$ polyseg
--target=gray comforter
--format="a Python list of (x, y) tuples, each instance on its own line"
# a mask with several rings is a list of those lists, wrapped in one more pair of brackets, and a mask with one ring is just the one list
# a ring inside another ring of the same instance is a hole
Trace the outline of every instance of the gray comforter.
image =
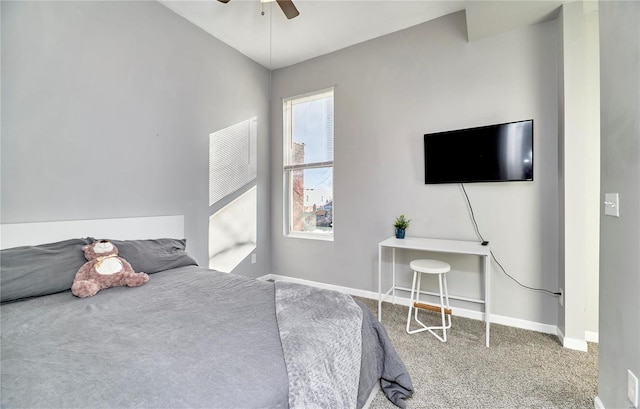
[(276, 313), (289, 382), (289, 408), (294, 409), (333, 408), (355, 409), (357, 405), (357, 396), (362, 350), (361, 332), (363, 311), (347, 294), (286, 282), (275, 282)]
[[(176, 408), (285, 408), (289, 406), (289, 379), (275, 311), (274, 284), (190, 266), (153, 274), (147, 284), (134, 288), (119, 287), (105, 290), (90, 298), (80, 299), (73, 297), (69, 291), (2, 305), (1, 310), (1, 407), (6, 408)], [(412, 391), (411, 380), (382, 327), (362, 305), (361, 356), (358, 384), (357, 406), (364, 404), (375, 383), (382, 377), (382, 388), (390, 399), (401, 406)]]

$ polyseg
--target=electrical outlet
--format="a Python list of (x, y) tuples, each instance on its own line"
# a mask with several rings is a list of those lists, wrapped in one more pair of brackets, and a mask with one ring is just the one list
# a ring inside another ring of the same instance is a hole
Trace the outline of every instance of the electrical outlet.
[(560, 306), (563, 306), (564, 300), (564, 293), (562, 288), (559, 288), (559, 292), (560, 294), (558, 299), (559, 301)]
[(251, 264), (256, 264), (257, 260), (257, 256), (254, 252), (252, 255), (251, 253)]
[(634, 408), (638, 408), (638, 396), (639, 392), (638, 379), (629, 369), (628, 372), (628, 377), (627, 394), (628, 398), (632, 403)]

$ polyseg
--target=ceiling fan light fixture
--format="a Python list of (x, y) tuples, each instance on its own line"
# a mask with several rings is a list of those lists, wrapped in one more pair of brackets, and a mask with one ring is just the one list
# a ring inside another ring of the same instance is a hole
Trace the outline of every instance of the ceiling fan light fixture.
[(292, 19), (296, 17), (300, 14), (299, 12), (293, 3), (292, 0), (276, 0), (276, 1), (280, 7), (287, 18), (288, 19)]
[[(292, 19), (296, 17), (300, 14), (299, 12), (291, 0), (261, 0), (262, 3), (264, 3), (272, 1), (276, 1), (287, 18), (288, 19)], [(224, 3), (228, 3), (230, 0), (218, 0), (219, 2)], [(262, 14), (264, 15), (264, 10)]]

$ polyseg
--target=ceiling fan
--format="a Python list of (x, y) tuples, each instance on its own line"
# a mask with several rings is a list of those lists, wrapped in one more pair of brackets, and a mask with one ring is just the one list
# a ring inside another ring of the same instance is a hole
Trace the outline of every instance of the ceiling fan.
[[(287, 18), (288, 19), (292, 19), (298, 16), (299, 12), (291, 0), (275, 0), (278, 4)], [(231, 0), (217, 0), (223, 3), (227, 3)]]

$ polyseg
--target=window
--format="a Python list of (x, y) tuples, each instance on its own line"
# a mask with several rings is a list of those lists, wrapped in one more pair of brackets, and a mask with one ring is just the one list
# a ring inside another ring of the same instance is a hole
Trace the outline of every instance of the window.
[(334, 216), (333, 193), (334, 112), (334, 95), (333, 88), (305, 95), (284, 99), (283, 104), (284, 122), (284, 150), (285, 212), (285, 233), (290, 236), (329, 239), (333, 239), (333, 220)]

